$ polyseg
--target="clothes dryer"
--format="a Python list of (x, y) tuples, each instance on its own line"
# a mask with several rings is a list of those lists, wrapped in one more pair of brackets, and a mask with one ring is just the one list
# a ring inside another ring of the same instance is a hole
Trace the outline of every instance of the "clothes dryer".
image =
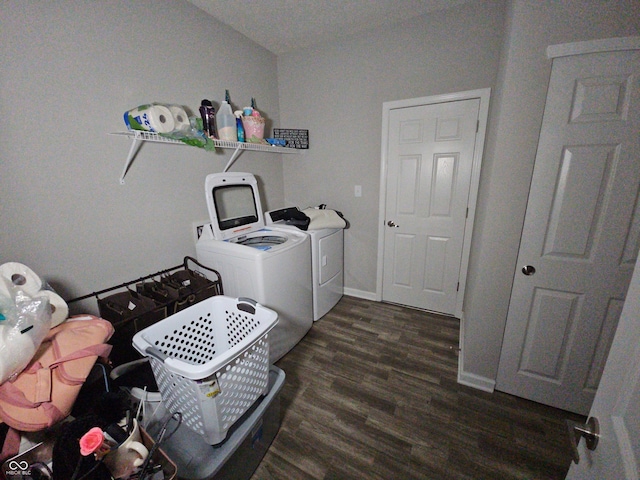
[(272, 363), (281, 358), (303, 338), (313, 324), (311, 253), (310, 235), (274, 226), (265, 227), (257, 182), (254, 176), (248, 173), (227, 172), (208, 175), (205, 182), (206, 199), (211, 221), (204, 229), (196, 244), (197, 261), (218, 271), (221, 276), (225, 295), (237, 297), (248, 297), (277, 312), (279, 321), (269, 335), (270, 359)]
[(308, 235), (311, 241), (312, 286), (313, 296), (313, 315), (314, 321), (318, 320), (331, 310), (343, 296), (344, 286), (344, 230), (340, 228), (330, 228), (301, 230), (298, 226), (292, 225), (285, 219), (288, 215), (282, 214), (293, 207), (285, 209), (270, 211), (265, 214), (267, 226), (274, 227), (297, 233), (302, 232)]

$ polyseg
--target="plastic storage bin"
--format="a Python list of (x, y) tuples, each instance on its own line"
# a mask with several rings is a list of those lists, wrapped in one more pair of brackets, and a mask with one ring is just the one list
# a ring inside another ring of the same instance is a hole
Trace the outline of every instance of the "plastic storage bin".
[(210, 298), (177, 313), (135, 334), (133, 338), (133, 346), (143, 355), (148, 357), (165, 406), (170, 412), (182, 412), (183, 423), (202, 436), (208, 444), (214, 445), (223, 441), (229, 428), (249, 409), (260, 396), (268, 393), (269, 355), (268, 333), (278, 322), (277, 313), (249, 299), (236, 299), (222, 295)]
[[(272, 365), (269, 374), (269, 393), (264, 397), (259, 399), (236, 423), (229, 431), (226, 441), (219, 446), (210, 446), (198, 435), (190, 429), (182, 426), (162, 444), (162, 448), (177, 466), (178, 477), (183, 480), (249, 480), (262, 460), (279, 430), (281, 421), (280, 402), (280, 393), (286, 379), (284, 371)], [(152, 436), (163, 422), (162, 418), (148, 428)], [(168, 431), (172, 431), (177, 424), (172, 419), (168, 425)]]

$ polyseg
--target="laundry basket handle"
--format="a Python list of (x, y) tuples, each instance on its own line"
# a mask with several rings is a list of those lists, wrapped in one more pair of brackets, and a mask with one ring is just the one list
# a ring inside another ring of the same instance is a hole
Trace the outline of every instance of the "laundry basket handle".
[(169, 356), (165, 354), (160, 350), (155, 347), (150, 346), (145, 349), (146, 353), (150, 356), (164, 363), (167, 358), (171, 358)]
[(256, 301), (250, 298), (244, 297), (239, 297), (237, 300), (237, 308), (242, 311), (255, 315), (257, 303)]

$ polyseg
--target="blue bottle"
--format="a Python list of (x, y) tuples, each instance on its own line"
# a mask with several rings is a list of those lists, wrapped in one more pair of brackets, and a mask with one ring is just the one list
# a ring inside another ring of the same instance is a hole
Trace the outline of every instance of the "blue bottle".
[(238, 142), (245, 142), (245, 134), (241, 116), (242, 115), (242, 111), (237, 111), (235, 112), (234, 112), (236, 117), (237, 133), (237, 138)]

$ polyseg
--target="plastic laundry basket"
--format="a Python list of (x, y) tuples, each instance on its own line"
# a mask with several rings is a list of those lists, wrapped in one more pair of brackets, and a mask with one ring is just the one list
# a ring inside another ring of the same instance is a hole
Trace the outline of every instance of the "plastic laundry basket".
[(143, 355), (148, 356), (165, 406), (170, 412), (181, 412), (185, 424), (204, 437), (208, 444), (214, 445), (223, 441), (229, 428), (247, 411), (260, 396), (268, 393), (269, 355), (268, 333), (278, 322), (277, 313), (249, 299), (237, 299), (221, 295), (209, 298), (175, 314), (135, 334), (133, 338), (133, 346)]

